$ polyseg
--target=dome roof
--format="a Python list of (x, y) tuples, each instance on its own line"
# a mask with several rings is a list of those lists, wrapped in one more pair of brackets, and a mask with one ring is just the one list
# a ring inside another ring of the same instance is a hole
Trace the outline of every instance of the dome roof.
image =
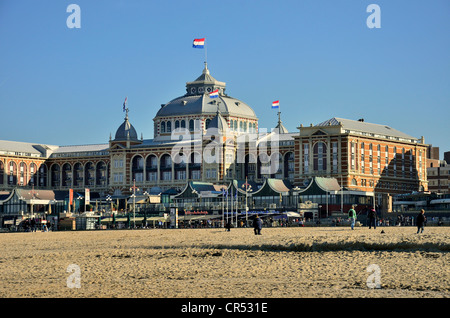
[(257, 116), (252, 108), (240, 100), (226, 96), (220, 96), (217, 98), (210, 98), (208, 94), (203, 94), (201, 95), (183, 96), (176, 98), (165, 105), (157, 112), (156, 117), (177, 116), (208, 114), (215, 114), (217, 109), (217, 105), (215, 101), (220, 102), (219, 107), (220, 113), (225, 116), (230, 116), (243, 117), (253, 119), (257, 119)]
[(281, 120), (277, 125), (272, 131), (276, 132), (274, 133), (282, 134), (289, 133), (289, 132), (285, 126), (281, 123)]
[[(165, 105), (161, 105), (161, 109), (157, 112), (156, 117), (195, 115), (204, 115), (202, 114), (212, 115), (216, 113), (217, 109), (217, 104), (219, 104), (219, 110), (222, 115), (226, 117), (231, 116), (253, 119), (258, 119), (252, 108), (245, 103), (239, 100), (225, 94), (225, 83), (216, 80), (210, 73), (205, 62), (205, 67), (201, 75), (195, 81), (186, 83), (187, 93), (183, 96), (177, 97)], [(210, 98), (209, 93), (215, 90), (219, 90), (219, 96), (216, 98)]]
[(128, 117), (128, 108), (127, 111), (126, 116), (124, 120), (124, 121), (119, 127), (116, 132), (114, 141), (131, 140), (138, 140), (137, 132), (136, 131), (132, 124), (129, 122)]
[(214, 130), (212, 129), (217, 129), (219, 133), (220, 132), (223, 132), (227, 130), (228, 128), (228, 124), (225, 118), (221, 115), (219, 111), (217, 111), (216, 115), (209, 123), (208, 128), (207, 126), (207, 131)]

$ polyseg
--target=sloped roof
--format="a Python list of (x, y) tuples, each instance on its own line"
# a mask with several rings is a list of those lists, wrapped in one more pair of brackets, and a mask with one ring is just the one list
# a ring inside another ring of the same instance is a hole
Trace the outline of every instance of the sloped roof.
[(299, 192), (298, 195), (323, 195), (328, 193), (326, 192), (334, 192), (342, 190), (336, 178), (314, 177), (313, 178), (307, 187)]
[(342, 125), (343, 129), (353, 131), (366, 132), (386, 136), (390, 136), (408, 139), (412, 139), (417, 140), (417, 138), (411, 136), (386, 125), (380, 124), (369, 123), (364, 121), (359, 121), (334, 117), (314, 126), (316, 127), (337, 126)]
[(260, 189), (251, 193), (252, 196), (278, 196), (281, 194), (287, 194), (292, 188), (292, 187), (291, 183), (287, 180), (278, 179), (272, 178), (268, 178)]
[(203, 192), (209, 192), (212, 194), (220, 195), (221, 193), (221, 189), (227, 186), (214, 185), (213, 183), (207, 182), (193, 181), (189, 181), (186, 185), (184, 189), (179, 193), (172, 198), (177, 199), (179, 199), (187, 197), (197, 197)]
[(80, 152), (88, 152), (107, 151), (109, 148), (109, 144), (93, 144), (89, 145), (78, 145), (62, 146), (55, 150), (53, 153), (57, 154), (58, 153)]
[(202, 73), (195, 81), (186, 83), (187, 86), (194, 84), (215, 84), (221, 86), (225, 86), (226, 84), (225, 82), (221, 82), (217, 80), (211, 75), (206, 63), (205, 61), (205, 67)]
[(44, 149), (54, 149), (58, 147), (58, 146), (34, 143), (22, 142), (12, 141), (0, 140), (0, 152), (1, 152), (26, 153), (35, 155), (44, 156)]

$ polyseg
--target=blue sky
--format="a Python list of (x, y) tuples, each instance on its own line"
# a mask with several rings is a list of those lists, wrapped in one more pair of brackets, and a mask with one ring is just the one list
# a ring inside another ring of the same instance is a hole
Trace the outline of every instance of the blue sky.
[[(0, 139), (61, 145), (105, 143), (123, 121), (122, 102), (127, 95), (131, 122), (145, 139), (153, 138), (153, 118), (161, 105), (185, 93), (185, 83), (193, 80), (202, 73), (205, 50), (191, 48), (193, 38), (206, 37), (209, 69), (215, 78), (227, 83), (227, 94), (248, 103), (258, 115), (260, 127), (270, 129), (276, 125), (277, 115), (271, 108), (272, 101), (280, 99), (283, 123), (292, 132), (300, 125), (316, 124), (333, 117), (356, 119), (363, 118), (368, 122), (387, 125), (439, 147), (441, 155), (450, 149), (449, 127), (450, 103), (450, 1), (400, 0), (391, 1), (369, 0), (291, 0), (162, 1), (141, 0), (120, 1), (42, 0), (36, 1), (14, 0), (0, 0), (0, 102), (1, 116)], [(81, 7), (81, 29), (71, 29), (66, 26), (67, 6), (73, 2)], [(371, 29), (366, 26), (367, 6), (373, 3), (379, 5), (381, 12), (381, 29)]]

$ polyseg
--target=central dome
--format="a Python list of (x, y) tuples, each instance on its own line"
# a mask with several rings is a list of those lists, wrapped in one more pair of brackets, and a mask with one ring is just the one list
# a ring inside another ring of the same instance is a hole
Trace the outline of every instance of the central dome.
[[(240, 132), (238, 131), (247, 132), (247, 126), (249, 132), (256, 131), (258, 119), (255, 113), (251, 107), (245, 103), (235, 98), (229, 96), (225, 94), (225, 90), (226, 84), (215, 79), (210, 73), (206, 63), (202, 73), (196, 80), (186, 83), (186, 94), (176, 98), (161, 106), (154, 119), (155, 125), (155, 137), (165, 133), (170, 133), (167, 130), (167, 122), (170, 122), (171, 129), (181, 127), (189, 128), (189, 121), (198, 119), (201, 123), (198, 128), (206, 129), (209, 121), (213, 119), (218, 110), (226, 121), (228, 126), (233, 131)], [(219, 92), (218, 97), (213, 98), (208, 94), (216, 90)]]

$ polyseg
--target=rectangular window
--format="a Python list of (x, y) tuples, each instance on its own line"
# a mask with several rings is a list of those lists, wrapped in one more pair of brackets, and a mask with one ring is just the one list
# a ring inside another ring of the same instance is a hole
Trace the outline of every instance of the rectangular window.
[(157, 172), (149, 172), (148, 175), (148, 181), (157, 181)]
[(304, 173), (308, 173), (309, 171), (309, 144), (304, 144), (304, 149), (303, 153), (304, 159), (303, 157), (304, 169)]
[(364, 147), (364, 143), (362, 143), (361, 146), (361, 173), (365, 173), (365, 156)]
[(337, 173), (338, 171), (338, 151), (337, 142), (333, 142), (332, 145), (332, 169), (334, 173)]
[(113, 181), (116, 183), (122, 183), (123, 181), (123, 173), (115, 173), (113, 176)]
[(172, 172), (170, 171), (164, 171), (163, 174), (163, 180), (171, 180), (172, 178)]
[(185, 180), (186, 178), (186, 171), (184, 170), (180, 171), (177, 171), (177, 179), (180, 180)]
[(138, 182), (142, 182), (143, 180), (143, 173), (139, 172), (141, 173), (135, 173), (135, 181)]
[(354, 170), (355, 170), (355, 143), (353, 142), (351, 142), (351, 169)]
[(192, 179), (195, 180), (199, 180), (201, 176), (200, 170), (193, 170), (192, 173)]

